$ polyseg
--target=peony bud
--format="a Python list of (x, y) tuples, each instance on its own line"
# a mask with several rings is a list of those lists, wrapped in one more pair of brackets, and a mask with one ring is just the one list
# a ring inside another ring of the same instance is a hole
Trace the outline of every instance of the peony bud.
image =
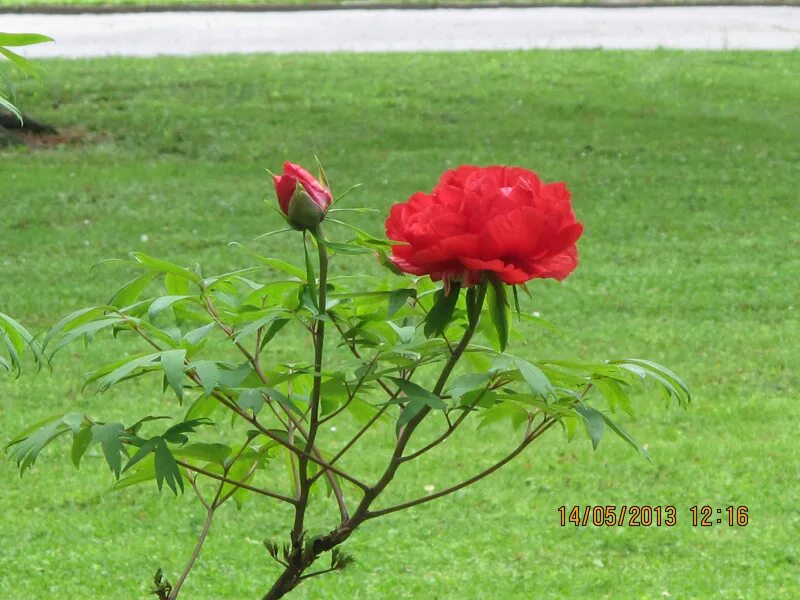
[(308, 171), (293, 163), (285, 162), (283, 168), (283, 174), (279, 176), (273, 176), (278, 202), (281, 209), (291, 226), (299, 230), (316, 229), (322, 221), (332, 201), (331, 192), (317, 181)]
[(288, 207), (287, 216), (290, 223), (294, 228), (301, 230), (309, 229), (314, 231), (325, 217), (325, 212), (300, 185), (291, 197)]

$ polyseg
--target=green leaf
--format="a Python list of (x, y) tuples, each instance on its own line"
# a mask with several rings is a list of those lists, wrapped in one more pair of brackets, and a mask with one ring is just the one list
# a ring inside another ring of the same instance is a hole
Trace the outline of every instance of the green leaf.
[(512, 288), (514, 303), (515, 310), (518, 317), (522, 314), (521, 311), (517, 286), (512, 286)]
[(435, 295), (434, 304), (425, 319), (424, 333), (427, 338), (441, 335), (451, 321), (459, 297), (460, 287), (460, 283), (454, 282), (451, 286), (449, 293), (445, 293), (445, 289), (443, 288), (437, 291)]
[(305, 241), (306, 237), (304, 233), (304, 245), (303, 243), (306, 271), (305, 278), (310, 296), (313, 306), (317, 309), (316, 312), (320, 312), (320, 308), (318, 302), (319, 295), (314, 268), (308, 251), (308, 247)]
[(168, 308), (177, 302), (189, 299), (196, 299), (196, 296), (189, 296), (185, 295), (183, 296), (163, 296), (158, 298), (153, 301), (148, 310), (148, 318), (152, 321), (156, 318), (159, 313)]
[(122, 308), (128, 307), (136, 302), (144, 289), (155, 277), (157, 273), (149, 272), (141, 275), (135, 278), (124, 285), (112, 296), (108, 303), (111, 306)]
[(13, 367), (19, 369), (19, 354), (26, 349), (30, 349), (34, 355), (37, 362), (41, 365), (45, 359), (41, 351), (40, 345), (26, 329), (21, 324), (11, 317), (3, 313), (0, 313), (0, 337), (6, 345), (10, 355)]
[(412, 325), (404, 327), (400, 327), (391, 321), (385, 322), (396, 332), (402, 345), (407, 344), (411, 341), (417, 329)]
[(412, 289), (399, 289), (390, 291), (389, 293), (387, 318), (390, 318), (412, 298), (416, 297), (416, 290)]
[(256, 255), (263, 263), (273, 268), (293, 276), (301, 280), (306, 280), (306, 274), (304, 270), (285, 261), (276, 258), (260, 256)]
[(508, 303), (505, 286), (504, 284), (495, 278), (491, 278), (488, 299), (489, 309), (493, 326), (497, 335), (500, 351), (504, 351), (507, 345), (509, 334)]
[(196, 346), (205, 339), (206, 336), (215, 328), (216, 324), (213, 322), (195, 329), (187, 332), (183, 337), (183, 341), (191, 347)]
[(607, 378), (605, 379), (597, 379), (593, 381), (593, 385), (601, 392), (612, 412), (616, 411), (618, 405), (629, 415), (633, 416), (633, 410), (631, 404), (630, 398), (626, 392), (622, 384), (614, 379)]
[(464, 394), (473, 390), (483, 390), (487, 385), (491, 378), (490, 372), (483, 372), (481, 373), (473, 373), (462, 375), (452, 381), (448, 386), (447, 391), (454, 401), (458, 401)]
[(229, 446), (218, 443), (195, 443), (173, 450), (173, 454), (181, 458), (197, 459), (207, 462), (224, 465), (225, 461), (231, 454), (232, 450)]
[(588, 433), (591, 439), (593, 447), (596, 451), (603, 434), (606, 420), (603, 414), (596, 410), (582, 403), (578, 403), (574, 405), (575, 411), (582, 416)]
[(16, 117), (20, 124), (24, 122), (22, 114), (20, 112), (12, 102), (6, 98), (4, 94), (0, 91), (0, 107), (4, 108), (10, 112)]
[(88, 426), (83, 428), (76, 433), (73, 434), (73, 441), (71, 451), (71, 459), (75, 467), (79, 469), (81, 459), (91, 444), (93, 437), (92, 427)]
[(130, 377), (139, 369), (155, 366), (157, 361), (161, 354), (159, 353), (155, 353), (142, 356), (136, 357), (123, 364), (98, 381), (98, 388), (100, 392), (104, 392), (121, 381)]
[(133, 252), (130, 256), (138, 263), (150, 269), (160, 273), (169, 273), (176, 276), (190, 281), (199, 284), (202, 280), (200, 276), (186, 268), (165, 260), (153, 257), (140, 252)]
[(239, 407), (245, 410), (252, 410), (254, 415), (258, 415), (264, 404), (264, 401), (261, 388), (250, 388), (242, 390), (237, 399), (237, 403)]
[(489, 425), (502, 421), (510, 421), (513, 427), (517, 428), (528, 419), (528, 412), (522, 405), (512, 402), (503, 402), (479, 412), (481, 421), (477, 429), (479, 430)]
[(209, 419), (202, 418), (184, 421), (173, 425), (162, 434), (161, 438), (170, 443), (177, 444), (184, 444), (188, 442), (188, 438), (186, 434), (195, 432), (197, 427), (210, 425), (214, 424)]
[(352, 243), (348, 243), (325, 241), (324, 244), (327, 248), (339, 254), (348, 255), (371, 254), (371, 250), (360, 245)]
[(519, 359), (515, 359), (515, 363), (521, 374), (531, 391), (535, 394), (545, 397), (553, 393), (553, 387), (546, 375), (537, 367), (529, 362)]
[(33, 466), (40, 452), (54, 440), (71, 430), (69, 426), (63, 422), (63, 416), (42, 425), (28, 435), (21, 438), (18, 436), (16, 441), (10, 443), (6, 448), (13, 447), (11, 456), (16, 462), (20, 470), (20, 475)]
[(398, 419), (396, 425), (397, 431), (408, 423), (426, 406), (426, 402), (419, 397), (409, 398)]
[[(652, 374), (659, 375), (661, 380), (666, 380), (670, 385), (670, 387), (680, 402), (684, 397), (687, 402), (691, 402), (691, 393), (686, 383), (675, 373), (666, 367), (650, 360), (631, 358), (627, 358), (620, 361), (610, 361), (614, 364), (618, 364), (622, 367), (625, 362), (646, 368)], [(678, 393), (678, 389), (684, 393)]]
[(117, 479), (119, 479), (122, 466), (121, 461), (121, 457), (125, 454), (125, 450), (119, 436), (124, 433), (124, 426), (120, 423), (108, 423), (110, 424), (95, 425), (92, 429), (92, 440), (90, 446), (100, 442), (105, 459), (107, 463)]
[(149, 453), (136, 467), (132, 473), (119, 479), (112, 488), (116, 491), (155, 479), (155, 473), (154, 456)]
[[(164, 286), (168, 295), (179, 296), (184, 296), (189, 294), (190, 282), (184, 278), (176, 276), (172, 273), (166, 273), (164, 276)], [(213, 286), (208, 279), (203, 281), (203, 285), (207, 288)]]
[(275, 336), (285, 325), (289, 323), (291, 319), (287, 318), (281, 318), (273, 322), (263, 336), (261, 346), (258, 350), (262, 350)]
[(160, 436), (154, 436), (145, 441), (127, 462), (122, 471), (123, 473), (137, 464), (153, 452), (161, 439)]
[(188, 420), (202, 418), (209, 418), (222, 406), (217, 399), (212, 396), (203, 394), (192, 403), (185, 416), (185, 420)]
[(81, 325), (71, 330), (60, 338), (58, 342), (50, 352), (50, 358), (64, 347), (79, 338), (85, 336), (90, 337), (102, 330), (124, 322), (124, 319), (117, 317), (109, 317)]
[(625, 430), (618, 424), (605, 414), (603, 414), (603, 418), (608, 427), (629, 444), (637, 450), (650, 462), (654, 462), (652, 458), (644, 447), (643, 447)]
[(42, 345), (45, 349), (52, 339), (56, 337), (59, 333), (68, 331), (78, 326), (104, 314), (109, 309), (114, 307), (106, 306), (95, 306), (77, 310), (69, 314), (56, 323), (48, 332), (42, 340)]
[(265, 327), (269, 324), (279, 319), (285, 319), (288, 321), (285, 311), (281, 310), (272, 312), (269, 314), (249, 323), (236, 332), (235, 339), (237, 342)]
[(159, 440), (155, 449), (155, 457), (154, 461), (156, 476), (157, 486), (160, 492), (165, 481), (176, 496), (178, 493), (178, 486), (183, 493), (184, 487), (183, 476), (174, 458), (167, 445), (163, 440)]
[(15, 47), (26, 46), (48, 42), (54, 42), (53, 38), (41, 34), (33, 33), (0, 33), (0, 46), (6, 46)]
[(183, 380), (185, 368), (186, 349), (169, 350), (161, 354), (161, 364), (164, 371), (167, 382), (181, 402), (183, 401)]
[(0, 46), (0, 53), (15, 65), (19, 70), (25, 74), (35, 78), (36, 80), (40, 79), (37, 69), (25, 58), (7, 48)]
[(211, 361), (198, 361), (190, 364), (190, 368), (194, 369), (201, 381), (201, 383), (206, 395), (210, 395), (216, 387), (220, 379), (220, 371), (217, 364)]
[(395, 402), (412, 401), (419, 401), (433, 409), (443, 410), (447, 407), (446, 403), (438, 396), (415, 383), (395, 377), (387, 377), (391, 380), (402, 390), (405, 395), (405, 401), (402, 397)]

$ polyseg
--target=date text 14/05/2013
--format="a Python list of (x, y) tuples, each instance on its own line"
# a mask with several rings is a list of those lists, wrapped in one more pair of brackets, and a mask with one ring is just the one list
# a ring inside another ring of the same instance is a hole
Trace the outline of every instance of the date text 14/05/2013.
[[(673, 527), (678, 525), (679, 515), (675, 506), (623, 505), (582, 506), (578, 505), (570, 507), (563, 505), (558, 508), (560, 526), (572, 526), (619, 527), (625, 526), (632, 527)], [(691, 526), (710, 527), (714, 526), (743, 527), (749, 525), (748, 507), (728, 505), (722, 508), (716, 508), (709, 505), (693, 505), (687, 510)]]

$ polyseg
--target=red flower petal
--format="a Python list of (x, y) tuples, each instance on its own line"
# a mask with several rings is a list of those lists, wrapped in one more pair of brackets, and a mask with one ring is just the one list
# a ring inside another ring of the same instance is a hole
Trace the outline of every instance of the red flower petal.
[(401, 270), (417, 275), (428, 275), (435, 280), (459, 280), (465, 285), (473, 285), (480, 281), (484, 272), (491, 272), (507, 284), (519, 284), (534, 278), (566, 278), (577, 265), (576, 243), (584, 227), (574, 219), (568, 188), (562, 183), (542, 183), (536, 173), (519, 167), (465, 165), (444, 172), (431, 194), (417, 193), (404, 203), (394, 205), (385, 224), (389, 239), (408, 242), (392, 248), (392, 259)]

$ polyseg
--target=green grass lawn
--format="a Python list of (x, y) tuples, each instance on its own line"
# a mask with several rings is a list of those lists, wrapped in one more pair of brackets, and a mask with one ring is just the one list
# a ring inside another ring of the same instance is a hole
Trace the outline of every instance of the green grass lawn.
[[(45, 87), (23, 85), (18, 99), (31, 114), (55, 123), (82, 143), (32, 151), (6, 151), (0, 158), (0, 308), (38, 331), (75, 308), (103, 302), (127, 273), (89, 267), (99, 260), (137, 250), (183, 262), (201, 261), (209, 272), (233, 269), (247, 260), (226, 242), (247, 242), (278, 224), (261, 200), (273, 197), (264, 168), (278, 169), (284, 158), (307, 164), (319, 153), (338, 189), (364, 182), (349, 202), (382, 209), (432, 185), (443, 169), (461, 163), (523, 165), (571, 186), (576, 213), (586, 226), (579, 269), (565, 283), (536, 282), (527, 307), (564, 326), (564, 335), (523, 328), (515, 350), (525, 357), (649, 357), (672, 367), (688, 381), (697, 397), (689, 410), (665, 409), (657, 396), (640, 398), (637, 422), (623, 421), (656, 458), (651, 466), (618, 439), (606, 438), (596, 453), (584, 437), (569, 443), (555, 430), (496, 476), (447, 500), (371, 522), (346, 544), (359, 561), (350, 571), (302, 586), (293, 597), (310, 599), (797, 598), (798, 578), (797, 438), (793, 421), (798, 389), (800, 233), (798, 202), (800, 53), (571, 52), (225, 57), (188, 59), (55, 61), (43, 63)], [(70, 466), (67, 447), (48, 448), (22, 481), (11, 463), (0, 462), (0, 596), (7, 598), (144, 598), (157, 565), (173, 578), (189, 555), (204, 514), (194, 502), (146, 487), (115, 493), (101, 455), (88, 456), (79, 473)], [(84, 350), (77, 345), (57, 359), (54, 373), (0, 380), (0, 441), (40, 417), (79, 408), (108, 420), (159, 411), (160, 386), (153, 380), (130, 384), (105, 397), (81, 394), (80, 375), (109, 358), (113, 345), (103, 337)], [(266, 590), (277, 572), (260, 543), (265, 537), (286, 535), (287, 513), (254, 500), (241, 511), (224, 509), (184, 593), (193, 600), (253, 598)], [(403, 473), (392, 489), (395, 500), (419, 494), (425, 485), (452, 482), (511, 445), (509, 429), (497, 427), (450, 442), (417, 470)], [(560, 528), (557, 508), (562, 505), (675, 505), (679, 512), (677, 528)], [(688, 508), (697, 504), (749, 506), (750, 523), (746, 528), (691, 527)], [(270, 238), (255, 244), (263, 252), (296, 261), (289, 244)], [(361, 225), (380, 234), (383, 217), (359, 216)], [(386, 445), (374, 439), (360, 448), (367, 461)], [(353, 261), (352, 272), (374, 267)]]

